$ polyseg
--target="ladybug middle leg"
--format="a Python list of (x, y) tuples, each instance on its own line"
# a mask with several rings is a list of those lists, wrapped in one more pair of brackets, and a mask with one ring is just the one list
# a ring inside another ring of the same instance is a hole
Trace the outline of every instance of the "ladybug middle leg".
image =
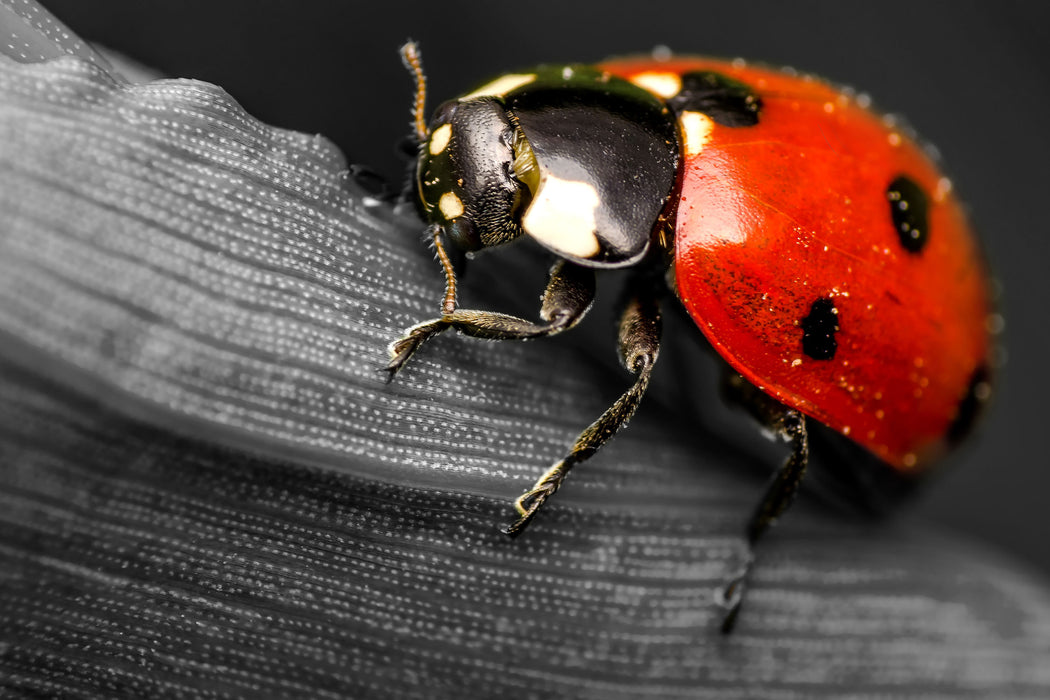
[(660, 344), (661, 322), (658, 287), (651, 276), (639, 274), (628, 287), (629, 295), (621, 313), (618, 338), (621, 363), (636, 376), (635, 383), (623, 394), (594, 422), (579, 435), (568, 454), (547, 470), (529, 491), (516, 500), (515, 505), (520, 517), (503, 531), (513, 538), (525, 529), (545, 502), (556, 492), (572, 468), (592, 456), (630, 420), (637, 408), (647, 388), (652, 370), (657, 358)]
[(788, 407), (761, 391), (737, 373), (729, 372), (725, 380), (725, 389), (728, 397), (743, 406), (765, 427), (791, 444), (792, 452), (770, 481), (762, 498), (747, 524), (746, 537), (748, 547), (745, 562), (724, 587), (721, 592), (721, 602), (727, 611), (721, 630), (726, 634), (732, 631), (739, 612), (750, 571), (754, 562), (754, 547), (765, 533), (790, 506), (796, 496), (807, 467), (809, 450), (808, 436), (805, 416), (798, 411)]

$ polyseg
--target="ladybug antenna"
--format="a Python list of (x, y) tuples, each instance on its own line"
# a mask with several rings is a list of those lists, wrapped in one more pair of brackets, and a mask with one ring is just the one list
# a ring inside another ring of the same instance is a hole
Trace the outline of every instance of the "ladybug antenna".
[(413, 108), (413, 124), (416, 138), (420, 144), (426, 143), (427, 133), (425, 118), (426, 79), (423, 69), (420, 51), (418, 45), (410, 40), (399, 49), (403, 63), (413, 76), (415, 81), (415, 96)]

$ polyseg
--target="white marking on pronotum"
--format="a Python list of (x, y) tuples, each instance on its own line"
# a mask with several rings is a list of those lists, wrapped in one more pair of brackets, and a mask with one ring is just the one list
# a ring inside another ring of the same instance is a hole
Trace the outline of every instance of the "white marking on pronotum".
[(682, 84), (680, 76), (674, 73), (650, 71), (637, 74), (630, 78), (630, 82), (665, 99), (671, 98), (681, 92)]
[(437, 155), (443, 152), (448, 145), (452, 134), (452, 128), (451, 124), (443, 124), (434, 130), (430, 139), (428, 148), (430, 155)]
[(503, 96), (515, 89), (536, 80), (536, 74), (506, 74), (486, 84), (474, 91), (460, 98), (461, 100), (487, 96)]
[(709, 140), (715, 123), (707, 116), (699, 112), (689, 111), (684, 111), (679, 119), (684, 145), (685, 156), (694, 156), (700, 153)]
[(462, 202), (458, 196), (452, 192), (446, 192), (440, 197), (438, 205), (439, 209), (446, 219), (451, 220), (461, 216), (464, 212), (464, 207)]
[(584, 182), (564, 180), (548, 174), (543, 177), (537, 192), (522, 219), (522, 227), (527, 234), (558, 252), (580, 258), (592, 257), (601, 251), (596, 232), (597, 227), (595, 211), (600, 202), (599, 194), (592, 185)]

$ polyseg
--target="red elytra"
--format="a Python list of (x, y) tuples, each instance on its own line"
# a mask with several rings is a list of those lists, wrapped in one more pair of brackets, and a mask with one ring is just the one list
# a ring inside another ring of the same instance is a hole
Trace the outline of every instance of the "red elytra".
[[(857, 99), (818, 80), (736, 62), (691, 58), (657, 61), (647, 58), (614, 60), (599, 67), (636, 83), (639, 75), (714, 71), (747, 84), (762, 100), (762, 120), (742, 129), (713, 123), (698, 153), (686, 152), (677, 206), (674, 266), (678, 296), (714, 348), (741, 375), (774, 398), (836, 430), (900, 471), (918, 471), (941, 456), (978, 377), (987, 377), (991, 348), (988, 328), (992, 310), (986, 264), (951, 185), (921, 148), (891, 123), (869, 111)], [(886, 185), (904, 174), (926, 193), (929, 232), (920, 255), (907, 250), (897, 235)], [(816, 299), (830, 299), (835, 313), (837, 349), (831, 359), (811, 359), (800, 348), (801, 327)]]

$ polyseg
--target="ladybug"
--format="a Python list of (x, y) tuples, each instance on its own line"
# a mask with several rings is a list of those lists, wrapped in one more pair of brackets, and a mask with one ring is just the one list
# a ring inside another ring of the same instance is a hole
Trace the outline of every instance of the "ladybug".
[[(572, 467), (596, 453), (633, 415), (646, 389), (659, 352), (662, 302), (675, 297), (727, 366), (727, 388), (769, 431), (790, 443), (790, 455), (771, 480), (745, 530), (749, 555), (718, 596), (727, 610), (722, 629), (729, 632), (737, 617), (756, 543), (791, 503), (807, 468), (812, 420), (839, 434), (870, 458), (907, 478), (924, 473), (968, 432), (990, 393), (994, 315), (985, 260), (952, 186), (920, 146), (892, 120), (870, 112), (867, 98), (806, 75), (733, 61), (663, 55), (613, 60), (595, 65), (550, 65), (508, 74), (438, 108), (428, 125), (424, 120), (425, 83), (417, 48), (408, 43), (402, 57), (416, 78), (415, 127), (419, 148), (413, 192), (424, 215), (447, 280), (440, 316), (412, 327), (389, 347), (391, 377), (426, 340), (447, 329), (490, 340), (521, 340), (553, 335), (575, 326), (592, 304), (597, 270), (629, 268), (628, 296), (619, 325), (619, 354), (635, 382), (515, 504), (519, 518), (504, 531), (517, 536), (559, 487)], [(495, 312), (459, 309), (449, 245), (468, 252), (499, 245), (529, 237), (555, 254), (537, 322)]]

